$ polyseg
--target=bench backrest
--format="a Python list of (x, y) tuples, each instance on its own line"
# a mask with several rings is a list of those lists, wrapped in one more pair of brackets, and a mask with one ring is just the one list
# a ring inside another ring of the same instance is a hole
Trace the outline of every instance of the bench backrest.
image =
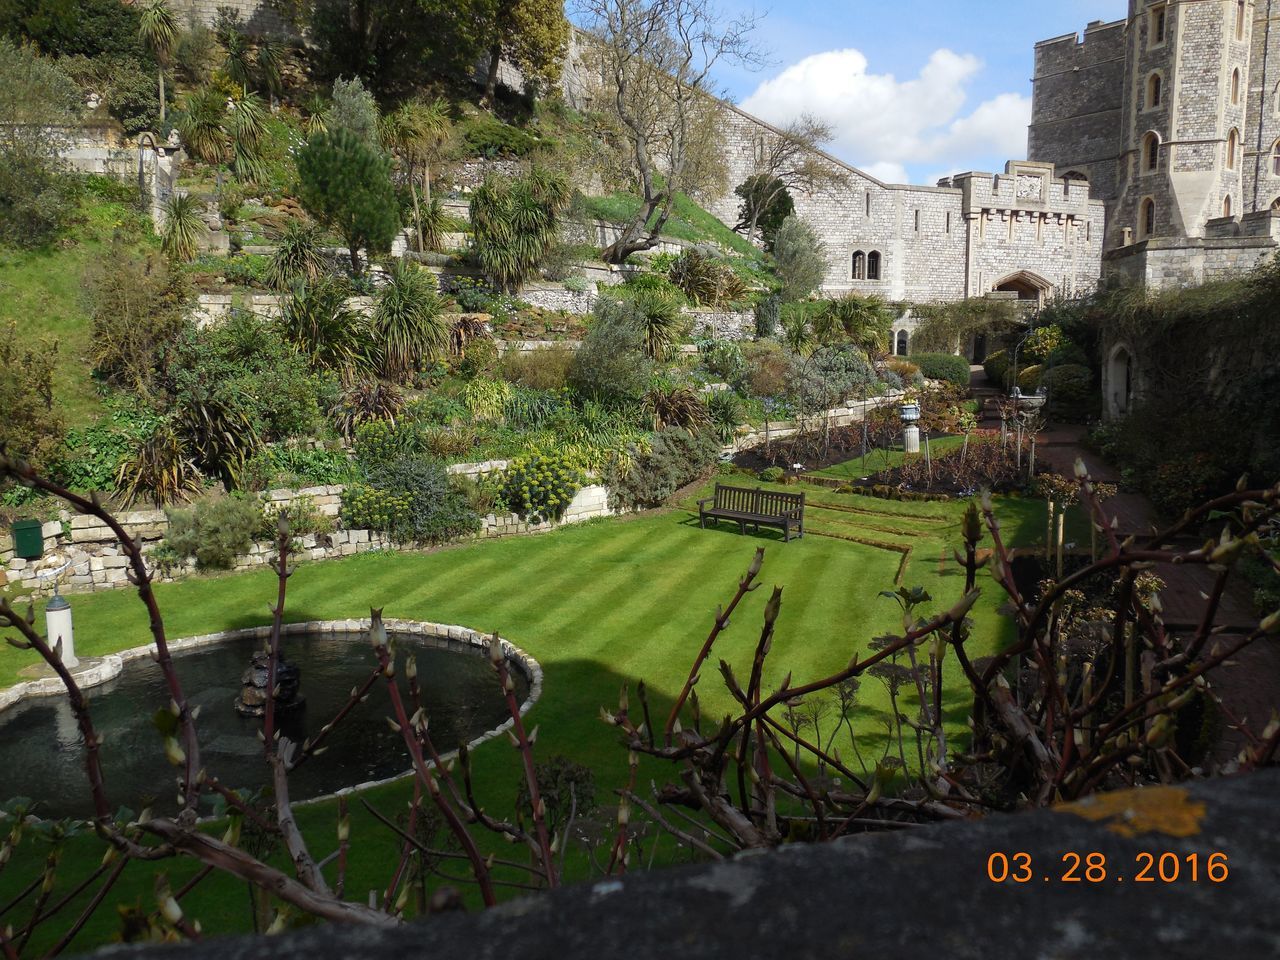
[(769, 516), (782, 516), (804, 507), (804, 493), (792, 493), (735, 487), (717, 484), (715, 490), (714, 505), (715, 509)]

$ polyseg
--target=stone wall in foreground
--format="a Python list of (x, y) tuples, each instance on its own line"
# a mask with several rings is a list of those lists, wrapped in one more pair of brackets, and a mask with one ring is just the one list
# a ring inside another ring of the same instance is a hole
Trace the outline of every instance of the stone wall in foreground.
[[(57, 582), (62, 593), (94, 592), (130, 586), (128, 572), (129, 562), (110, 529), (93, 516), (68, 515), (66, 519), (47, 522), (43, 525), (45, 559), (34, 561), (16, 558), (8, 534), (0, 538), (0, 587), (10, 583), (37, 596), (52, 594), (55, 568), (70, 563)], [(559, 526), (612, 515), (606, 487), (591, 484), (580, 489), (559, 521), (532, 523), (514, 513), (481, 516), (480, 539), (548, 532)], [(422, 544), (401, 544), (374, 530), (338, 528), (329, 533), (299, 537), (299, 559), (318, 561), (377, 551), (425, 549)], [(170, 523), (163, 510), (143, 510), (123, 513), (118, 517), (127, 534), (142, 543), (144, 554), (149, 554), (163, 539)], [(309, 498), (321, 513), (336, 520), (340, 514), (343, 486), (335, 485), (294, 490), (272, 490), (263, 495), (266, 502), (277, 509), (303, 497)], [(236, 561), (234, 571), (240, 572), (269, 566), (275, 553), (274, 543), (260, 540)], [(449, 468), (450, 473), (476, 477), (507, 468), (507, 461), (491, 461), (480, 464), (462, 464)], [(157, 582), (171, 582), (194, 574), (194, 562), (185, 568), (156, 574)]]

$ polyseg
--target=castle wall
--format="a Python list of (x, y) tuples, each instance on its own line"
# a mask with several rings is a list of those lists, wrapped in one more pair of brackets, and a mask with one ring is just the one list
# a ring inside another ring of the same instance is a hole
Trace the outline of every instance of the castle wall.
[(1089, 24), (1082, 39), (1073, 34), (1036, 44), (1032, 118), (1028, 138), (1028, 159), (1055, 164), (1060, 172), (1078, 171), (1087, 177), (1097, 198), (1111, 201), (1118, 191), (1117, 165), (1121, 147), (1121, 128), (1125, 74), (1125, 21)]
[(1274, 150), (1280, 139), (1280, 5), (1271, 0), (1255, 3), (1246, 103), (1244, 180), (1243, 184), (1244, 208), (1246, 212), (1268, 210), (1280, 197), (1280, 178), (1275, 169)]
[(279, 5), (271, 0), (171, 0), (170, 7), (179, 23), (185, 25), (195, 23), (211, 26), (217, 18), (219, 9), (226, 8), (238, 12), (247, 32), (253, 36), (294, 36), (297, 31), (282, 12)]

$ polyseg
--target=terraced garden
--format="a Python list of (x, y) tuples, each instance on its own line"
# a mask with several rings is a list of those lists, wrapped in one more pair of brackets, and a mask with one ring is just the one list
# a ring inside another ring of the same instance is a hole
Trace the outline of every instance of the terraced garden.
[[(658, 710), (672, 701), (720, 603), (728, 601), (756, 546), (767, 546), (762, 584), (786, 587), (765, 687), (776, 687), (789, 670), (799, 679), (825, 674), (846, 663), (874, 637), (901, 628), (898, 607), (877, 593), (900, 585), (925, 587), (942, 607), (960, 596), (964, 573), (953, 560), (963, 503), (891, 503), (810, 486), (806, 537), (784, 545), (774, 532), (744, 537), (733, 527), (699, 530), (692, 496), (675, 510), (591, 523), (542, 536), (470, 544), (425, 554), (377, 554), (302, 566), (291, 581), (287, 620), (366, 617), (371, 606), (385, 607), (388, 617), (426, 619), (500, 631), (542, 661), (546, 691), (528, 721), (539, 726), (538, 758), (561, 754), (594, 771), (602, 832), (612, 816), (613, 790), (626, 782), (626, 753), (598, 718), (600, 707), (616, 705), (620, 688), (643, 679)], [(274, 581), (266, 572), (191, 580), (158, 588), (171, 637), (265, 623)], [(84, 657), (147, 642), (144, 610), (129, 592), (75, 597), (78, 647)], [(385, 881), (389, 862), (397, 853), (395, 838), (353, 801), (353, 858), (347, 889), (360, 890)], [(224, 877), (211, 877), (189, 894), (183, 905), (211, 933), (246, 929), (244, 890)], [(510, 811), (516, 794), (517, 756), (497, 740), (479, 749), (474, 762), (480, 796), (493, 810)], [(748, 595), (715, 654), (743, 670), (751, 656), (768, 590)], [(862, 754), (874, 760), (884, 751), (883, 718), (888, 699), (880, 683), (864, 682), (855, 716)], [(1038, 535), (1042, 503), (1007, 499), (999, 507), (1009, 539), (1026, 544)], [(1007, 635), (993, 587), (975, 609), (974, 653), (980, 655)], [(299, 819), (321, 856), (332, 847), (336, 805), (329, 802), (299, 809)], [(69, 846), (58, 889), (94, 868), (102, 847), (93, 841)], [(699, 691), (707, 717), (728, 706), (717, 672), (707, 669)], [(120, 899), (150, 902), (151, 870), (130, 867)], [(120, 924), (113, 911), (101, 911), (82, 935), (85, 945), (110, 939)], [(376, 788), (365, 796), (382, 811), (402, 809), (409, 785)], [(0, 903), (14, 896), (16, 878), (35, 875), (37, 864), (16, 863), (0, 874)], [(591, 871), (585, 847), (571, 847), (566, 875), (584, 877)], [(960, 733), (967, 703), (954, 676), (949, 718)], [(19, 657), (11, 652), (0, 664), (0, 685), (19, 680)], [(688, 856), (666, 837), (654, 853), (659, 863)], [(674, 772), (646, 761), (640, 783), (663, 782)], [(195, 865), (175, 862), (170, 879), (175, 886), (195, 874)], [(367, 707), (386, 708), (376, 694)]]

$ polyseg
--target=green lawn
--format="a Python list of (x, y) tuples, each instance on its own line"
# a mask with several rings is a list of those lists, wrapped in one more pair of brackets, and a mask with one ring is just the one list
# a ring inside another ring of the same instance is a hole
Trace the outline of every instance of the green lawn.
[[(897, 583), (929, 589), (941, 610), (961, 595), (964, 574), (951, 559), (963, 503), (891, 503), (810, 487), (809, 536), (785, 545), (774, 533), (743, 537), (735, 529), (701, 530), (687, 508), (625, 520), (599, 521), (541, 536), (477, 543), (427, 554), (377, 554), (302, 566), (290, 582), (289, 620), (366, 617), (371, 606), (385, 607), (386, 616), (432, 620), (499, 631), (540, 659), (545, 671), (544, 696), (529, 717), (540, 729), (536, 753), (544, 759), (561, 753), (593, 769), (600, 799), (607, 806), (626, 778), (626, 753), (598, 717), (600, 706), (615, 707), (621, 686), (644, 680), (657, 713), (671, 704), (720, 604), (728, 602), (757, 545), (767, 546), (762, 586), (744, 601), (712, 659), (725, 657), (742, 677), (748, 669), (769, 586), (786, 587), (765, 686), (774, 689), (790, 670), (798, 683), (835, 671), (877, 636), (901, 628), (897, 604), (877, 595)], [(171, 637), (265, 623), (274, 585), (269, 572), (190, 580), (157, 588)], [(143, 608), (130, 592), (74, 597), (79, 652), (92, 655), (145, 643), (148, 637)], [(362, 892), (385, 881), (397, 844), (355, 804), (350, 891)], [(239, 885), (218, 877), (202, 884), (184, 903), (209, 933), (245, 930), (245, 894)], [(516, 755), (500, 740), (479, 749), (475, 761), (479, 793), (493, 811), (511, 811), (517, 779)], [(878, 681), (865, 680), (858, 718), (864, 755), (883, 743), (879, 720), (888, 700)], [(998, 596), (984, 576), (986, 596), (976, 609), (975, 656), (1006, 639), (1008, 624), (997, 614)], [(1000, 506), (1007, 535), (1017, 542), (1035, 539), (1043, 504), (1011, 499)], [(327, 803), (301, 808), (299, 819), (321, 857), (333, 848), (334, 806)], [(0, 873), (0, 903), (6, 903), (37, 868), (41, 849), (25, 843), (8, 869)], [(102, 853), (95, 841), (72, 844), (58, 888), (72, 884)], [(730, 709), (718, 671), (708, 667), (699, 688), (707, 717)], [(109, 901), (150, 900), (150, 870), (130, 867), (122, 887)], [(112, 910), (103, 909), (76, 944), (83, 949), (109, 940), (119, 924)], [(383, 810), (401, 810), (409, 787), (400, 784), (371, 791), (368, 797)], [(12, 683), (32, 656), (9, 649), (0, 655), (0, 686)], [(961, 734), (966, 707), (958, 676), (948, 675), (953, 729)], [(590, 875), (584, 852), (571, 848), (569, 878)], [(666, 781), (673, 771), (645, 762), (641, 782)], [(190, 863), (169, 865), (175, 886), (194, 872)], [(657, 862), (671, 862), (686, 857), (665, 840)]]
[(125, 228), (131, 236), (137, 236), (139, 214), (130, 205), (99, 200), (88, 196), (81, 209), (82, 221), (72, 227), (65, 239), (46, 248), (33, 251), (0, 250), (0, 324), (16, 320), (20, 333), (34, 343), (45, 337), (57, 338), (60, 358), (55, 371), (55, 400), (70, 427), (87, 426), (104, 412), (91, 371), (89, 356), (91, 329), (82, 291), (86, 268), (103, 263), (116, 229)]

